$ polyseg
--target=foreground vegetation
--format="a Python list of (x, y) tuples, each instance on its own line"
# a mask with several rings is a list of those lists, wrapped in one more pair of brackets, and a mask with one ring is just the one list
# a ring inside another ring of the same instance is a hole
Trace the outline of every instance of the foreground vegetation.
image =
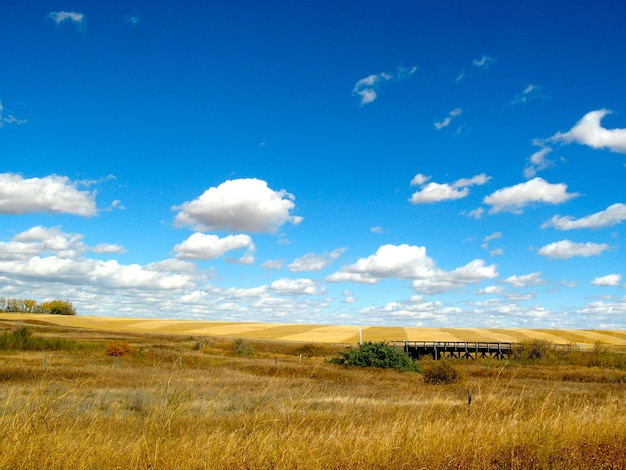
[[(597, 361), (542, 355), (538, 358), (522, 352), (516, 360), (446, 360), (446, 374), (453, 370), (453, 383), (427, 383), (423, 377), (441, 363), (420, 360), (423, 373), (332, 364), (332, 358), (345, 356), (346, 346), (227, 339), (98, 332), (33, 325), (22, 336), (47, 340), (63, 339), (68, 346), (54, 351), (14, 349), (0, 351), (0, 468), (181, 469), (299, 469), (424, 468), (433, 469), (626, 468), (626, 373), (622, 353), (596, 348)], [(5, 322), (0, 327), (10, 327), (12, 336), (16, 326)]]

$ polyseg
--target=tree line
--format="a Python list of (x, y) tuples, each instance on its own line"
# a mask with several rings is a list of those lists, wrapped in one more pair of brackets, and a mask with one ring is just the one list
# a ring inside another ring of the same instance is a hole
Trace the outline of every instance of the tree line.
[(35, 300), (29, 299), (21, 299), (0, 297), (0, 312), (13, 313), (37, 313), (61, 315), (76, 315), (76, 310), (71, 302), (63, 300), (53, 300), (40, 303)]

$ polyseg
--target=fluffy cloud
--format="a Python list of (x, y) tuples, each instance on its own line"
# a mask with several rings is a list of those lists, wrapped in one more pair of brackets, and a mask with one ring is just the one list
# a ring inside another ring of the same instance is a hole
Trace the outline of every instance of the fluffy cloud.
[(360, 104), (363, 106), (371, 103), (377, 99), (377, 90), (381, 83), (393, 80), (400, 80), (408, 78), (414, 74), (418, 69), (415, 67), (407, 68), (403, 67), (399, 67), (395, 73), (389, 73), (385, 72), (370, 75), (357, 81), (353, 89), (352, 94), (360, 97)]
[(591, 285), (600, 286), (618, 286), (622, 279), (622, 274), (610, 274), (603, 276), (594, 278), (590, 283)]
[(539, 255), (551, 258), (562, 259), (567, 259), (576, 256), (586, 257), (599, 255), (603, 252), (608, 250), (609, 246), (606, 244), (600, 244), (591, 242), (583, 243), (576, 243), (566, 239), (546, 245), (538, 251)]
[(543, 224), (541, 228), (553, 227), (562, 230), (567, 230), (587, 228), (594, 229), (606, 227), (618, 224), (626, 219), (626, 205), (621, 203), (617, 203), (610, 206), (605, 210), (578, 219), (574, 219), (569, 216), (554, 216), (548, 221)]
[(288, 279), (282, 278), (271, 283), (270, 288), (273, 291), (279, 294), (286, 295), (317, 295), (323, 292), (316, 285), (311, 279)]
[(165, 269), (164, 265), (156, 263), (146, 266), (134, 265), (122, 265), (113, 260), (109, 261), (94, 260), (83, 256), (88, 251), (102, 253), (121, 252), (124, 248), (111, 244), (102, 244), (92, 248), (83, 243), (83, 235), (63, 233), (58, 227), (48, 228), (37, 226), (17, 235), (10, 242), (0, 242), (0, 277), (7, 276), (17, 281), (37, 282), (50, 284), (61, 283), (72, 285), (91, 286), (107, 289), (143, 288), (148, 289), (180, 289), (188, 285), (191, 281), (190, 273), (181, 273), (176, 270)]
[(484, 198), (483, 202), (492, 206), (490, 213), (497, 213), (503, 211), (507, 211), (520, 213), (526, 205), (539, 202), (551, 204), (559, 204), (578, 196), (578, 193), (567, 193), (567, 184), (551, 184), (539, 177), (537, 177), (529, 181), (512, 186), (500, 189), (488, 196)]
[(535, 272), (530, 274), (522, 275), (513, 275), (501, 281), (508, 284), (514, 288), (523, 288), (534, 287), (545, 283), (541, 277), (541, 272)]
[(422, 294), (429, 294), (440, 293), (455, 289), (463, 288), (468, 285), (475, 284), (487, 279), (492, 279), (498, 276), (495, 265), (486, 266), (484, 260), (476, 259), (465, 265), (448, 272), (439, 269), (434, 272), (433, 275), (425, 279), (420, 279), (413, 281), (412, 285), (413, 289)]
[(454, 109), (448, 113), (448, 116), (441, 121), (437, 122), (434, 123), (434, 127), (438, 130), (440, 130), (444, 128), (449, 126), (453, 118), (462, 114), (462, 109), (460, 108), (456, 108)]
[(76, 258), (89, 251), (102, 254), (111, 253), (124, 253), (125, 249), (121, 246), (114, 244), (101, 244), (91, 247), (83, 243), (83, 236), (79, 234), (71, 234), (63, 232), (59, 227), (50, 227), (36, 226), (14, 236), (10, 242), (0, 242), (0, 259), (26, 259), (33, 256), (52, 254), (61, 259)]
[(176, 253), (176, 257), (180, 259), (199, 260), (205, 260), (218, 258), (229, 251), (245, 248), (250, 252), (254, 252), (255, 248), (254, 244), (250, 236), (242, 234), (234, 235), (230, 235), (223, 238), (214, 235), (199, 233), (194, 233), (188, 239), (173, 248)]
[(287, 268), (292, 272), (319, 271), (330, 265), (335, 260), (345, 252), (345, 248), (340, 248), (328, 253), (321, 254), (309, 253), (294, 260)]
[(283, 190), (275, 191), (268, 187), (267, 182), (257, 179), (239, 179), (227, 181), (216, 187), (209, 188), (199, 198), (172, 208), (179, 211), (175, 218), (176, 226), (194, 226), (197, 230), (208, 231), (238, 231), (264, 233), (274, 233), (283, 225), (288, 222), (299, 224), (303, 218), (290, 215), (295, 206), (292, 195)]
[(488, 182), (491, 178), (484, 174), (477, 175), (471, 178), (462, 178), (451, 184), (442, 184), (433, 182), (425, 184), (430, 178), (418, 173), (411, 181), (411, 185), (421, 185), (422, 189), (414, 193), (409, 200), (412, 204), (418, 204), (439, 202), (447, 200), (454, 200), (466, 197), (469, 193), (468, 187), (476, 185), (482, 185)]
[(66, 177), (54, 175), (41, 178), (33, 178), (27, 179), (18, 174), (2, 173), (0, 177), (0, 214), (23, 214), (36, 212), (53, 213), (66, 213), (84, 216), (92, 216), (96, 214), (95, 196), (94, 192), (81, 191), (77, 189), (78, 182), (72, 182)]
[(373, 284), (385, 278), (393, 278), (413, 281), (412, 287), (417, 291), (423, 293), (435, 293), (457, 288), (497, 276), (495, 266), (485, 266), (484, 260), (474, 260), (466, 265), (449, 272), (437, 268), (433, 260), (427, 256), (425, 247), (405, 245), (384, 245), (379, 248), (376, 253), (366, 258), (361, 258), (354, 264), (345, 266), (327, 278), (328, 282), (351, 282)]
[(626, 128), (606, 129), (601, 126), (601, 120), (612, 111), (605, 109), (601, 109), (588, 113), (567, 132), (563, 133), (559, 132), (550, 138), (548, 141), (568, 144), (574, 142), (592, 147), (596, 149), (605, 148), (618, 153), (626, 153)]
[(404, 244), (396, 246), (388, 244), (380, 247), (376, 253), (366, 258), (361, 258), (354, 264), (342, 267), (339, 272), (333, 274), (327, 279), (332, 282), (339, 282), (346, 281), (362, 283), (375, 283), (384, 278), (413, 279), (428, 277), (434, 273), (435, 265), (434, 261), (426, 255), (426, 248)]

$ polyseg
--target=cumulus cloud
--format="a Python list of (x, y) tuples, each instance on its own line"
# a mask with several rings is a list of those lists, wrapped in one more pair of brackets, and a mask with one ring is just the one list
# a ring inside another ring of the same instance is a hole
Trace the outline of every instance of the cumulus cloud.
[(422, 185), (421, 189), (413, 194), (409, 200), (413, 204), (418, 204), (439, 202), (447, 200), (454, 200), (466, 197), (469, 193), (468, 187), (476, 185), (482, 185), (488, 182), (491, 178), (484, 174), (477, 175), (471, 178), (462, 178), (451, 184), (442, 184), (433, 182), (425, 184), (430, 178), (418, 173), (411, 181), (411, 185)]
[(425, 247), (403, 245), (384, 245), (379, 248), (376, 253), (366, 258), (361, 258), (354, 264), (345, 266), (327, 278), (328, 282), (349, 282), (373, 284), (385, 278), (393, 278), (413, 281), (412, 285), (415, 290), (422, 293), (435, 293), (461, 287), (497, 276), (495, 266), (485, 266), (484, 260), (474, 260), (466, 265), (449, 272), (437, 268), (433, 260), (427, 256)]
[(440, 130), (449, 126), (450, 125), (453, 118), (462, 114), (462, 109), (460, 108), (456, 108), (451, 111), (448, 114), (442, 121), (437, 122), (437, 120), (434, 124), (434, 127), (438, 130)]
[(416, 295), (407, 300), (390, 302), (381, 307), (377, 306), (370, 306), (365, 308), (360, 311), (361, 315), (368, 318), (368, 322), (377, 321), (381, 323), (385, 323), (390, 319), (403, 322), (411, 321), (416, 326), (421, 325), (424, 320), (436, 324), (446, 323), (450, 314), (461, 313), (459, 308), (445, 306), (441, 301), (427, 301), (421, 296)]
[(63, 11), (53, 12), (49, 13), (47, 17), (57, 24), (60, 24), (64, 22), (68, 22), (73, 23), (79, 26), (83, 26), (85, 22), (85, 17), (83, 13)]
[(552, 152), (552, 148), (544, 146), (530, 157), (528, 162), (524, 170), (524, 176), (529, 179), (536, 176), (537, 172), (542, 171), (549, 167), (554, 165), (554, 163), (546, 158), (547, 155)]
[(618, 286), (621, 282), (622, 278), (622, 274), (609, 274), (601, 277), (597, 277), (590, 281), (590, 284), (596, 286)]
[(345, 252), (345, 248), (340, 248), (328, 253), (321, 254), (309, 253), (299, 258), (296, 259), (286, 267), (292, 272), (319, 271), (330, 265), (335, 260), (341, 256)]
[(524, 288), (533, 287), (545, 284), (545, 282), (542, 278), (540, 272), (536, 272), (523, 275), (513, 275), (503, 280), (502, 282), (508, 284), (514, 288)]
[(0, 214), (22, 214), (39, 212), (50, 213), (65, 213), (83, 216), (91, 216), (96, 215), (95, 192), (80, 191), (77, 187), (78, 182), (72, 182), (66, 177), (54, 175), (38, 178), (25, 178), (18, 174), (2, 173), (0, 177)]
[(542, 228), (553, 227), (560, 230), (567, 230), (587, 228), (596, 229), (615, 225), (619, 224), (626, 219), (626, 204), (616, 203), (604, 210), (579, 219), (575, 219), (569, 216), (554, 216), (542, 225)]
[(412, 282), (413, 289), (422, 294), (431, 294), (440, 293), (455, 289), (459, 289), (469, 285), (476, 284), (487, 279), (492, 279), (498, 276), (497, 270), (495, 265), (486, 265), (484, 260), (476, 259), (463, 266), (448, 272), (439, 269), (435, 271), (433, 276), (425, 279), (418, 279)]
[(557, 204), (565, 202), (578, 196), (578, 193), (567, 193), (567, 184), (550, 184), (540, 177), (536, 177), (526, 182), (500, 189), (490, 195), (485, 197), (483, 201), (484, 203), (492, 206), (490, 213), (497, 213), (503, 211), (507, 211), (517, 213), (521, 213), (523, 208), (532, 203), (538, 203)]
[(205, 260), (218, 258), (230, 251), (245, 248), (250, 252), (254, 252), (255, 248), (254, 244), (250, 236), (242, 234), (235, 235), (231, 235), (221, 238), (215, 235), (205, 234), (196, 232), (180, 244), (175, 245), (174, 249), (177, 258), (182, 259)]
[(567, 132), (563, 133), (560, 131), (547, 140), (551, 142), (568, 144), (574, 142), (591, 147), (595, 149), (601, 149), (605, 148), (616, 153), (626, 153), (626, 128), (607, 129), (601, 126), (601, 122), (604, 117), (612, 112), (607, 109), (600, 109), (588, 113)]
[(288, 279), (284, 278), (275, 281), (270, 284), (270, 289), (278, 294), (287, 295), (318, 295), (324, 292), (310, 279)]
[(577, 256), (585, 257), (596, 256), (609, 249), (609, 245), (590, 242), (584, 243), (576, 243), (566, 239), (546, 245), (539, 250), (538, 254), (549, 258), (560, 259), (566, 259)]
[(376, 91), (382, 83), (394, 80), (402, 80), (410, 77), (417, 71), (417, 67), (412, 67), (408, 68), (404, 67), (398, 67), (397, 71), (394, 73), (383, 72), (378, 74), (372, 74), (357, 81), (352, 91), (353, 95), (359, 96), (361, 107), (371, 103), (377, 99), (377, 93)]
[(288, 222), (295, 224), (301, 223), (302, 217), (291, 216), (290, 212), (295, 208), (294, 196), (283, 190), (275, 191), (268, 187), (267, 182), (257, 179), (239, 179), (227, 181), (216, 187), (210, 188), (195, 200), (186, 202), (172, 208), (179, 211), (175, 218), (176, 226), (191, 226), (200, 231), (237, 231), (263, 233), (274, 233), (283, 225)]

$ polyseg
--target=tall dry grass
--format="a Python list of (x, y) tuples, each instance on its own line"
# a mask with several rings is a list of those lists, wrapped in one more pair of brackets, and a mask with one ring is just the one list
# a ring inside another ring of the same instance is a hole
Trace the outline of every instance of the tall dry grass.
[[(626, 468), (626, 388), (618, 375), (586, 375), (594, 367), (572, 366), (585, 381), (563, 377), (559, 370), (567, 366), (520, 366), (500, 361), (454, 362), (454, 366), (463, 370), (464, 382), (451, 385), (426, 385), (419, 374), (385, 370), (349, 369), (327, 363), (323, 357), (303, 357), (257, 352), (252, 358), (232, 355), (227, 347), (207, 345), (198, 350), (194, 340), (160, 343), (153, 338), (144, 342), (136, 338), (134, 356), (115, 359), (92, 347), (78, 352), (17, 352), (0, 354), (0, 468), (181, 469), (300, 469), (425, 468), (429, 469)], [(598, 368), (612, 374), (624, 372)], [(468, 388), (473, 399), (468, 406)]]

